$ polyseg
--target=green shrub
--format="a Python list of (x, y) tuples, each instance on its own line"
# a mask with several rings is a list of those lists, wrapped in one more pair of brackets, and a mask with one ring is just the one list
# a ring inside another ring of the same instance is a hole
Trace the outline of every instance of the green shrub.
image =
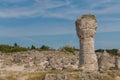
[(117, 49), (107, 49), (106, 51), (111, 55), (117, 55)]
[(12, 47), (8, 45), (0, 45), (0, 51), (3, 52), (10, 52), (12, 48)]
[(18, 47), (18, 44), (16, 43), (14, 43), (14, 47)]
[(98, 49), (96, 50), (94, 51), (96, 52), (104, 52), (104, 49)]
[(52, 51), (56, 50), (48, 46), (44, 45), (42, 45), (39, 49), (39, 50), (43, 50), (48, 51), (48, 50)]
[(67, 46), (62, 46), (64, 47), (60, 48), (60, 51), (68, 52), (73, 53), (75, 52), (75, 49), (73, 47)]
[(27, 51), (28, 49), (23, 47), (15, 46), (4, 45), (0, 45), (0, 51), (4, 53), (14, 52)]
[(37, 48), (33, 45), (31, 47), (32, 50)]
[(27, 48), (19, 47), (13, 47), (11, 50), (11, 52), (16, 52), (27, 51), (28, 49)]
[(50, 50), (50, 47), (45, 45), (43, 45), (39, 48), (42, 50)]

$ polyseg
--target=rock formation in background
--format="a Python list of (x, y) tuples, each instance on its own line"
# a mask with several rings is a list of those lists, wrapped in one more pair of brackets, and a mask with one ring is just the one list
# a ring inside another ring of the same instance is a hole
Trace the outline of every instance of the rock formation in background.
[(84, 72), (94, 71), (98, 70), (98, 64), (96, 55), (94, 51), (94, 40), (96, 32), (97, 26), (97, 21), (95, 16), (94, 15), (86, 14), (88, 15), (84, 15), (79, 19), (77, 19), (76, 24), (76, 29), (78, 36), (80, 40), (80, 49), (79, 60), (80, 58), (79, 62), (80, 60), (79, 64), (80, 70), (86, 71)]
[(118, 70), (120, 70), (120, 47), (117, 52), (117, 55), (115, 59), (115, 68)]
[(102, 52), (99, 58), (98, 59), (99, 71), (103, 71), (111, 69), (113, 67), (114, 67), (113, 63), (115, 63), (111, 61), (115, 61), (113, 59), (105, 49), (103, 53)]

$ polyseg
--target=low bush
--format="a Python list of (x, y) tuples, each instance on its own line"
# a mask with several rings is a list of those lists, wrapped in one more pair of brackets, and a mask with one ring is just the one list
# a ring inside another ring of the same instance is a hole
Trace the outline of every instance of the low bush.
[(63, 47), (59, 49), (61, 51), (73, 53), (75, 52), (75, 48), (68, 46), (63, 46)]
[(17, 46), (13, 46), (5, 45), (0, 45), (0, 51), (4, 53), (12, 52), (16, 52), (27, 51), (29, 49), (21, 47)]

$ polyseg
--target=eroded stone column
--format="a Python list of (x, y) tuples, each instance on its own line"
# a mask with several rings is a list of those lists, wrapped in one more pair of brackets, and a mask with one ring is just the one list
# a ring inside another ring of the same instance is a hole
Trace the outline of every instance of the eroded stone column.
[(94, 15), (86, 14), (88, 15), (83, 15), (81, 18), (76, 20), (76, 29), (78, 36), (80, 40), (80, 54), (79, 58), (80, 56), (79, 60), (80, 58), (79, 63), (80, 61), (79, 65), (80, 69), (87, 72), (90, 71), (94, 71), (98, 70), (98, 66), (97, 57), (94, 51), (94, 39), (96, 32), (97, 25), (97, 21)]

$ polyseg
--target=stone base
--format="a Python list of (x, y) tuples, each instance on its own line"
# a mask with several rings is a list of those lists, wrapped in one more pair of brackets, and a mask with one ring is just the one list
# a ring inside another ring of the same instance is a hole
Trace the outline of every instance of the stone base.
[(98, 71), (98, 63), (96, 54), (85, 54), (81, 55), (80, 59), (81, 57), (80, 61), (80, 65), (79, 70), (80, 70), (84, 72), (89, 72)]

